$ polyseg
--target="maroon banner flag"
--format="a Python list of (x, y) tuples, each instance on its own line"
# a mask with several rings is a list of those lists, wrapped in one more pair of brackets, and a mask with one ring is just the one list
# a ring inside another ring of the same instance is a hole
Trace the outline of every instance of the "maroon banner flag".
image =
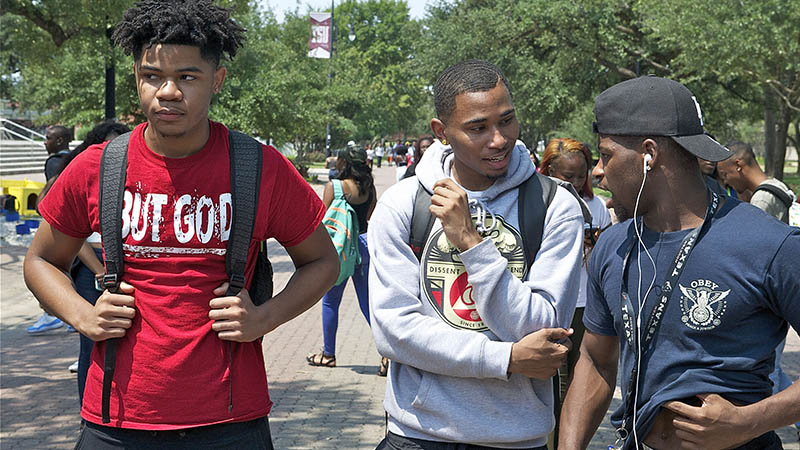
[(311, 34), (309, 41), (309, 48), (308, 57), (323, 58), (327, 59), (331, 57), (332, 42), (331, 41), (332, 36), (331, 29), (331, 13), (326, 13), (310, 12)]

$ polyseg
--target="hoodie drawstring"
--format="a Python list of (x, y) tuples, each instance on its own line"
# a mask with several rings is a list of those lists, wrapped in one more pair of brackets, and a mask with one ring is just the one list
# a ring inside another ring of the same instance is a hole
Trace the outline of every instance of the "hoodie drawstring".
[[(497, 227), (497, 221), (494, 213), (490, 211), (484, 202), (479, 199), (470, 199), (469, 202), (470, 215), (477, 215), (477, 221), (476, 228), (479, 233), (484, 234), (492, 232)], [(491, 225), (487, 228), (485, 225), (487, 214), (491, 217)]]

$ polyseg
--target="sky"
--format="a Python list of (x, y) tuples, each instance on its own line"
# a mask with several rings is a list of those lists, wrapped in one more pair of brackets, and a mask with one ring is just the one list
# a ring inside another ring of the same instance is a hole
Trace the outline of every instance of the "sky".
[[(315, 11), (324, 11), (331, 8), (331, 0), (259, 0), (262, 5), (271, 7), (275, 13), (278, 21), (282, 23), (285, 11), (291, 11), (298, 9), (302, 12), (306, 12), (309, 4)], [(425, 14), (425, 5), (430, 2), (424, 0), (406, 0), (410, 10), (410, 15), (412, 19), (421, 19)], [(341, 3), (341, 0), (336, 0), (336, 4)]]

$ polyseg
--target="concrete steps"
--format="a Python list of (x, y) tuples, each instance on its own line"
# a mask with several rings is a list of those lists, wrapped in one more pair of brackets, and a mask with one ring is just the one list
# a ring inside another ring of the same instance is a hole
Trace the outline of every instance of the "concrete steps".
[[(5, 140), (0, 140), (0, 176), (18, 175), (27, 174), (37, 174), (44, 172), (44, 165), (48, 155), (42, 142), (33, 142), (17, 140)], [(80, 143), (74, 140), (70, 145), (71, 149)]]
[(43, 143), (36, 142), (9, 140), (2, 140), (0, 143), (0, 176), (40, 173), (44, 171), (44, 164), (48, 156)]

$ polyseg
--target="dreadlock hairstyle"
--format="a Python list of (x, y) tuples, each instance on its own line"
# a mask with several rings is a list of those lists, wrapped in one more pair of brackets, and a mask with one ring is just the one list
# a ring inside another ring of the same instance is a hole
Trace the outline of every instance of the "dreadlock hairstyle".
[(129, 126), (112, 121), (106, 121), (97, 125), (87, 133), (87, 135), (83, 142), (74, 148), (67, 157), (65, 165), (90, 146), (93, 145), (102, 143), (108, 140), (110, 135), (118, 136), (131, 131)]
[(445, 123), (455, 108), (455, 100), (456, 96), (463, 93), (484, 92), (491, 90), (501, 81), (511, 96), (511, 90), (508, 81), (502, 71), (494, 65), (484, 60), (467, 60), (448, 67), (441, 73), (434, 86), (434, 100), (437, 117)]
[(170, 44), (195, 46), (199, 48), (204, 59), (219, 64), (224, 52), (232, 59), (245, 40), (243, 34), (245, 30), (230, 18), (230, 10), (213, 4), (211, 0), (141, 0), (124, 12), (122, 20), (115, 29), (111, 39), (127, 54), (132, 54), (135, 61), (139, 60), (144, 49), (157, 44)]
[(76, 157), (90, 146), (102, 143), (108, 140), (110, 135), (119, 136), (132, 130), (126, 125), (112, 121), (107, 121), (99, 124), (89, 131), (84, 141), (73, 149), (66, 157), (62, 159), (62, 164), (59, 173)]

